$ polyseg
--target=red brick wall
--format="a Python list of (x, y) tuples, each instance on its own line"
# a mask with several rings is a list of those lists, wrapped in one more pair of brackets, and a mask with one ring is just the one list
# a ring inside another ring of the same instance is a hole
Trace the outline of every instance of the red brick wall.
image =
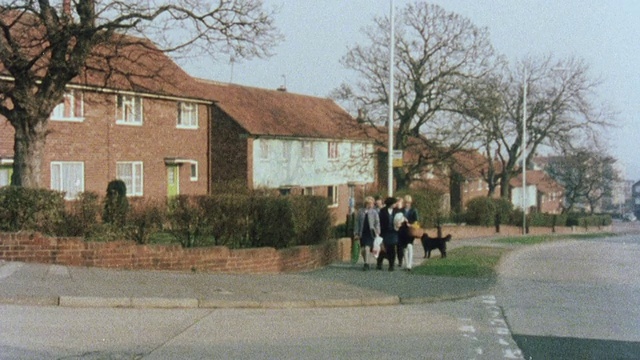
[(213, 122), (211, 128), (211, 137), (212, 141), (211, 146), (211, 174), (213, 183), (223, 183), (231, 181), (237, 181), (245, 185), (252, 186), (248, 183), (251, 178), (249, 171), (252, 153), (249, 148), (249, 143), (248, 134), (224, 112), (215, 106), (213, 109)]
[(9, 122), (5, 119), (0, 117), (0, 158), (12, 158), (14, 151), (13, 152), (14, 136), (15, 132), (14, 129)]
[(332, 241), (322, 245), (297, 247), (279, 250), (272, 248), (243, 249), (231, 250), (225, 247), (190, 248), (186, 249), (178, 245), (139, 245), (127, 241), (105, 242), (86, 242), (79, 238), (52, 238), (37, 234), (18, 234), (0, 233), (0, 259), (8, 261), (33, 262), (52, 264), (109, 268), (218, 272), (229, 273), (275, 273), (316, 269), (337, 260), (338, 252), (337, 241)]

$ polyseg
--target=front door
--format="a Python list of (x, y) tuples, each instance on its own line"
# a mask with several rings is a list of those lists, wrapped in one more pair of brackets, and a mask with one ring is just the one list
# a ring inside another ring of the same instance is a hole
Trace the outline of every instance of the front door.
[(179, 165), (167, 165), (167, 179), (168, 197), (172, 197), (179, 194)]

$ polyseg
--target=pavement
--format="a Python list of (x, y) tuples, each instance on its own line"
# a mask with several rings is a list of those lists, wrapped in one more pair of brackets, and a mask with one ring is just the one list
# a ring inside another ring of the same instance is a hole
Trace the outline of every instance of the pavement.
[[(184, 272), (162, 271), (123, 270), (0, 261), (0, 303), (5, 304), (74, 307), (173, 308), (299, 308), (364, 306), (408, 304), (467, 298), (489, 292), (496, 282), (496, 278), (462, 278), (418, 275), (398, 268), (394, 271), (387, 271), (387, 261), (382, 270), (376, 270), (374, 265), (370, 271), (363, 271), (363, 263), (335, 263), (321, 269), (305, 272), (265, 275), (243, 274), (190, 273)], [(449, 249), (461, 246), (497, 245), (489, 239), (454, 240), (449, 243)], [(414, 266), (424, 261), (438, 261), (439, 251), (432, 252), (432, 258), (424, 260), (422, 247), (416, 242), (414, 260)]]

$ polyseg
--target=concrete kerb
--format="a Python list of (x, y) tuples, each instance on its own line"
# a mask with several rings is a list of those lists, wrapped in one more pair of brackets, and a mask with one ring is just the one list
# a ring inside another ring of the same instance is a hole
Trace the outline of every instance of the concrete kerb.
[(337, 299), (333, 299), (269, 301), (235, 300), (203, 299), (187, 298), (160, 298), (156, 297), (146, 298), (91, 297), (71, 296), (62, 296), (58, 298), (54, 297), (48, 298), (8, 298), (0, 299), (0, 303), (16, 305), (29, 305), (52, 306), (86, 308), (135, 308), (194, 309), (198, 308), (205, 309), (228, 309), (232, 308), (245, 309), (273, 309), (306, 308), (358, 307), (363, 306), (385, 306), (402, 304), (398, 296), (371, 298)]

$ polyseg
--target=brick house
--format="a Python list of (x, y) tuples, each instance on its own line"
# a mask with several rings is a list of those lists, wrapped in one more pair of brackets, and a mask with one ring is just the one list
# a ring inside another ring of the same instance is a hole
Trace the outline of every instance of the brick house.
[[(547, 174), (541, 170), (529, 170), (526, 174), (526, 208), (542, 213), (557, 214), (562, 213), (564, 201), (564, 188)], [(522, 208), (522, 194), (523, 188), (522, 175), (521, 173), (516, 177), (511, 179), (510, 184), (511, 202), (518, 208)]]
[(373, 142), (364, 135), (361, 126), (343, 109), (331, 100), (327, 99), (290, 93), (283, 90), (269, 90), (203, 80), (198, 80), (199, 92), (215, 102), (213, 109), (211, 131), (211, 178), (214, 185), (235, 182), (252, 189), (278, 189), (281, 194), (308, 194), (325, 196), (329, 199), (336, 222), (341, 222), (374, 181)]
[[(80, 76), (69, 85), (64, 100), (51, 115), (42, 172), (44, 187), (64, 191), (67, 199), (73, 199), (81, 192), (89, 191), (103, 194), (110, 180), (123, 179), (127, 185), (128, 196), (158, 198), (181, 194), (208, 194), (214, 184), (237, 181), (252, 189), (260, 188), (279, 189), (282, 194), (313, 194), (328, 197), (336, 219), (342, 219), (356, 199), (373, 180), (372, 145), (362, 134), (355, 120), (331, 100), (288, 93), (193, 79), (165, 55), (147, 42), (117, 49), (122, 58), (118, 61), (111, 59), (114, 69), (102, 72), (94, 70)], [(0, 179), (9, 183), (13, 152), (13, 129), (4, 118), (0, 123), (2, 134), (0, 138)], [(89, 69), (100, 69), (95, 63)]]
[[(119, 54), (109, 59), (110, 67), (105, 66), (105, 58), (97, 55), (88, 59), (87, 70), (68, 85), (63, 102), (55, 108), (49, 119), (45, 153), (42, 165), (42, 182), (44, 187), (65, 192), (67, 199), (73, 199), (81, 192), (89, 191), (104, 194), (109, 181), (118, 178), (126, 182), (128, 195), (152, 198), (162, 198), (174, 194), (205, 194), (209, 188), (209, 125), (211, 101), (198, 97), (190, 83), (193, 79), (163, 53), (147, 41), (124, 36), (128, 41), (119, 44), (117, 49), (106, 46), (96, 49), (96, 54), (113, 53)], [(14, 130), (5, 118), (0, 123), (0, 186), (9, 182), (13, 157)]]
[[(488, 184), (484, 178), (488, 165), (487, 159), (476, 150), (462, 150), (451, 154), (450, 159), (438, 166), (427, 166), (419, 169), (419, 157), (427, 158), (434, 157), (424, 145), (423, 140), (415, 139), (409, 139), (409, 144), (403, 152), (402, 166), (411, 170), (414, 174), (411, 180), (410, 189), (428, 189), (441, 193), (443, 197), (441, 209), (445, 211), (461, 212), (465, 210), (468, 203), (471, 199), (478, 197), (486, 197), (489, 191)], [(377, 173), (376, 186), (380, 189), (386, 189), (388, 185), (388, 166), (387, 147), (381, 144), (387, 144), (385, 128), (367, 127), (368, 136), (376, 140), (377, 148), (376, 175)], [(499, 198), (500, 192), (500, 185), (495, 189), (494, 196)]]

